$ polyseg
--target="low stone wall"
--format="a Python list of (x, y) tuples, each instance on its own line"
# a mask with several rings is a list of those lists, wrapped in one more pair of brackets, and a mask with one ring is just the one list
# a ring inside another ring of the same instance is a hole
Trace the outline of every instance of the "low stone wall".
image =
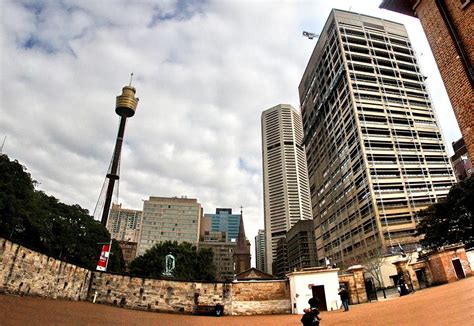
[(220, 283), (183, 282), (166, 280), (150, 279), (111, 274), (100, 272), (94, 272), (88, 300), (92, 301), (95, 295), (97, 303), (102, 303), (135, 309), (164, 312), (187, 313), (191, 313), (196, 304), (209, 305), (223, 304), (226, 309), (230, 306), (230, 284)]
[(232, 302), (231, 311), (233, 315), (247, 315), (270, 314), (287, 314), (291, 313), (290, 287), (287, 280), (271, 280), (267, 281), (240, 281), (232, 283)]
[(54, 298), (60, 298), (74, 300), (86, 300), (89, 283), (92, 272), (86, 269), (64, 262), (34, 251), (4, 239), (0, 237), (0, 292), (22, 295), (30, 295)]
[(4, 239), (0, 238), (0, 292), (24, 295), (28, 295), (75, 300), (86, 300), (106, 304), (135, 309), (164, 312), (191, 313), (196, 305), (214, 305), (218, 303), (224, 305), (224, 314), (229, 315), (282, 314), (291, 312), (290, 295), (288, 282), (284, 280), (254, 281), (238, 281), (230, 283), (216, 283), (186, 282), (167, 280), (149, 279), (92, 271), (67, 263), (39, 253)]

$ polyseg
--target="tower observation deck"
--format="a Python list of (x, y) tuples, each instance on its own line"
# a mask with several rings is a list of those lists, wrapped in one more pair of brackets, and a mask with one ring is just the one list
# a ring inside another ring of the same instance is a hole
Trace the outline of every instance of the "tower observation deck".
[(116, 106), (115, 110), (116, 114), (120, 116), (120, 121), (119, 128), (116, 140), (115, 147), (109, 169), (104, 182), (103, 187), (94, 211), (94, 218), (101, 218), (101, 223), (106, 226), (113, 195), (114, 191), (115, 182), (119, 180), (119, 170), (122, 146), (127, 118), (134, 116), (139, 99), (135, 97), (136, 89), (131, 86), (131, 79), (130, 84), (122, 88), (122, 94), (116, 97)]

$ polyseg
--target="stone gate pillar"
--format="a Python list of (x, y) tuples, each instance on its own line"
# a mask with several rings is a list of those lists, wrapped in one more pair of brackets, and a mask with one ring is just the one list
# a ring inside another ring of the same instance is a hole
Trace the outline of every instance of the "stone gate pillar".
[(352, 302), (363, 303), (368, 302), (367, 294), (365, 286), (364, 271), (365, 267), (361, 265), (353, 265), (347, 269), (347, 272), (352, 273), (354, 280), (354, 288), (351, 288), (350, 291), (351, 292), (355, 294), (356, 298), (352, 298)]

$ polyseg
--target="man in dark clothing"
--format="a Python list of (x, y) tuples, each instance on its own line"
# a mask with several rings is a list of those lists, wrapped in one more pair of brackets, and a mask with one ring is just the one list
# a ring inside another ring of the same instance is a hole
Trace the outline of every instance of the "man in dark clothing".
[(408, 287), (403, 278), (404, 277), (400, 277), (398, 281), (397, 288), (400, 295), (401, 296), (409, 294), (409, 292)]
[(345, 287), (341, 287), (338, 293), (341, 299), (343, 307), (344, 307), (344, 311), (348, 311), (349, 309), (349, 294)]
[(311, 309), (316, 308), (314, 309), (318, 309), (319, 301), (319, 300), (320, 299), (313, 297), (309, 299), (308, 304), (309, 304)]
[(319, 311), (316, 309), (305, 308), (304, 311), (305, 312), (301, 319), (303, 326), (318, 326), (319, 324), (319, 316), (318, 318)]

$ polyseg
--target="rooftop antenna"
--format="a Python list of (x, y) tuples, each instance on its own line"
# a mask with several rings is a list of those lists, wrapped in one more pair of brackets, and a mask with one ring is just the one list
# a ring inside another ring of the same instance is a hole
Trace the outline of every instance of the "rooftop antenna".
[(130, 75), (130, 80), (129, 85), (131, 88), (132, 82), (132, 81), (134, 73), (132, 72)]
[(304, 31), (302, 33), (303, 37), (304, 36), (311, 40), (315, 38), (319, 38), (320, 35), (315, 33)]
[(3, 149), (7, 136), (5, 136), (1, 146), (0, 149), (0, 154), (2, 154), (3, 153)]

